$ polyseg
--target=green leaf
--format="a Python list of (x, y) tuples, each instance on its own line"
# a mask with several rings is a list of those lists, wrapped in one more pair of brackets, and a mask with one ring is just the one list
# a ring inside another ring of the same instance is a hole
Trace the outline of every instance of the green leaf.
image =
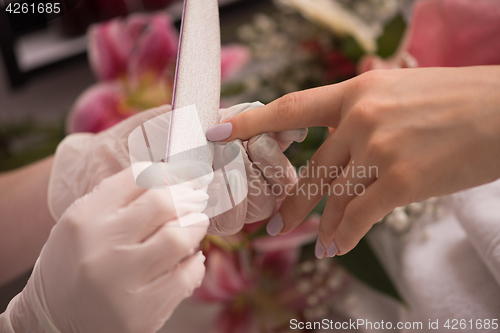
[(340, 48), (343, 54), (352, 60), (356, 62), (360, 60), (362, 56), (364, 56), (366, 52), (359, 45), (355, 39), (351, 36), (347, 36), (340, 41)]
[(57, 125), (38, 125), (32, 121), (25, 121), (20, 123), (4, 125), (0, 126), (0, 172), (6, 171), (18, 168), (46, 157), (54, 153), (59, 143), (64, 137), (64, 129), (63, 122)]
[(406, 29), (406, 23), (401, 15), (397, 15), (390, 21), (386, 25), (382, 34), (377, 41), (377, 54), (382, 58), (387, 58), (393, 55), (396, 51), (403, 37), (404, 33)]
[(361, 281), (381, 292), (394, 298), (404, 304), (404, 300), (398, 292), (387, 273), (374, 253), (368, 242), (363, 238), (355, 248), (345, 255), (336, 257), (339, 262), (350, 272)]

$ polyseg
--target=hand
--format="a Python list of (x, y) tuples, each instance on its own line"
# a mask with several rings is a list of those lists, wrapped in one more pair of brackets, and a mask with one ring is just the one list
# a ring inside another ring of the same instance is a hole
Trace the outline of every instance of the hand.
[[(206, 233), (208, 218), (204, 217), (205, 223), (186, 228), (178, 227), (177, 216), (199, 218), (207, 203), (208, 195), (198, 188), (179, 185), (175, 193), (165, 190), (146, 190), (136, 186), (130, 167), (113, 176), (104, 180), (90, 193), (79, 199), (67, 209), (52, 231), (43, 249), (28, 283), (24, 290), (12, 300), (6, 312), (0, 316), (0, 331), (10, 333), (38, 332), (43, 333), (104, 333), (123, 332), (152, 333), (161, 328), (178, 304), (200, 284), (204, 274), (204, 258), (201, 253), (193, 254)], [(174, 210), (171, 194), (177, 198)], [(202, 187), (209, 184), (197, 184)], [(167, 173), (170, 167), (166, 165)]]
[[(298, 129), (274, 133), (265, 133), (254, 136), (244, 144), (239, 140), (235, 140), (232, 146), (226, 146), (227, 149), (239, 149), (244, 160), (246, 179), (238, 172), (228, 174), (228, 180), (231, 188), (248, 189), (248, 195), (243, 201), (232, 209), (210, 219), (209, 234), (222, 235), (236, 234), (246, 223), (252, 223), (266, 219), (273, 215), (277, 203), (283, 200), (286, 195), (283, 189), (293, 186), (297, 181), (296, 171), (283, 153), (293, 141), (302, 142), (307, 134), (307, 129)], [(224, 121), (242, 113), (263, 106), (260, 102), (238, 104), (229, 108), (220, 110), (220, 121)], [(207, 138), (215, 134), (207, 132)], [(222, 182), (221, 186), (228, 186)], [(281, 174), (277, 178), (275, 174)], [(274, 233), (274, 229), (269, 232)]]
[(96, 134), (90, 133), (77, 133), (69, 135), (59, 144), (55, 155), (50, 177), (48, 189), (48, 203), (49, 209), (54, 219), (58, 220), (69, 206), (76, 200), (89, 192), (104, 179), (117, 173), (131, 165), (128, 147), (128, 136), (136, 127), (155, 117), (171, 110), (170, 104), (139, 113), (104, 131)]
[(224, 141), (239, 139), (244, 140), (264, 132), (282, 131), (309, 126), (328, 126), (335, 129), (314, 155), (307, 170), (282, 204), (278, 214), (271, 219), (272, 229), (281, 229), (282, 234), (288, 233), (297, 227), (325, 194), (330, 195), (321, 220), (316, 252), (317, 256), (344, 254), (351, 250), (373, 225), (396, 207), (490, 182), (500, 177), (500, 98), (500, 66), (485, 66), (464, 68), (428, 68), (372, 71), (338, 84), (290, 94), (263, 107), (237, 116), (227, 121), (232, 124), (232, 130)]
[[(116, 173), (130, 165), (128, 137), (133, 130), (147, 121), (170, 111), (170, 105), (164, 105), (138, 114), (103, 132), (97, 134), (83, 133), (72, 134), (65, 138), (58, 148), (55, 156), (49, 184), (49, 207), (53, 217), (57, 220), (75, 200), (88, 192), (103, 179)], [(244, 181), (248, 184), (249, 195), (244, 201), (229, 211), (210, 220), (209, 234), (221, 235), (234, 234), (242, 228), (244, 224), (259, 221), (270, 217), (275, 210), (276, 200), (284, 199), (284, 193), (274, 196), (271, 187), (275, 184), (287, 185), (296, 183), (297, 179), (295, 171), (283, 153), (293, 141), (302, 142), (307, 134), (307, 128), (279, 133), (267, 133), (254, 137), (246, 143), (247, 150), (239, 140), (234, 143), (242, 152), (248, 179), (241, 179), (236, 172), (227, 180), (234, 183), (240, 188), (245, 186)], [(219, 116), (222, 121), (248, 110), (262, 106), (262, 103), (247, 103), (220, 110)], [(286, 176), (273, 179), (272, 175), (279, 169), (286, 171)], [(165, 122), (159, 130), (165, 129), (164, 137), (168, 137), (168, 123)], [(156, 147), (161, 151), (165, 151), (164, 147)], [(170, 117), (163, 117), (166, 122)]]

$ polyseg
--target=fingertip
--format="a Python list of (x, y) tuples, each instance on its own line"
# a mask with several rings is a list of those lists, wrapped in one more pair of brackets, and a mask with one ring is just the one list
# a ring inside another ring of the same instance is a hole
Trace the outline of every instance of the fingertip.
[(206, 131), (206, 137), (208, 141), (217, 142), (229, 141), (230, 136), (231, 137), (233, 130), (233, 126), (231, 122), (225, 122), (216, 125), (210, 128)]

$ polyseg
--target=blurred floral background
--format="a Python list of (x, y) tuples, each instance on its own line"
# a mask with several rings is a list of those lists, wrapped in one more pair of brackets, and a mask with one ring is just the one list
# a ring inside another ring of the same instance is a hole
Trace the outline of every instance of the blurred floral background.
[[(254, 9), (241, 24), (238, 19), (226, 20), (221, 14), (223, 41), (225, 33), (235, 34), (236, 38), (222, 47), (222, 107), (244, 102), (259, 101), (267, 103), (289, 92), (335, 83), (372, 69), (429, 66), (457, 66), (489, 64), (495, 60), (491, 45), (500, 45), (494, 25), (488, 18), (487, 2), (478, 3), (472, 0), (274, 0)], [(311, 243), (317, 238), (317, 225), (325, 202), (321, 202), (306, 221), (291, 234), (271, 240), (265, 231), (265, 221), (247, 226), (236, 235), (228, 237), (207, 237), (201, 245), (207, 259), (207, 275), (201, 287), (193, 297), (196, 302), (220, 304), (221, 309), (214, 319), (214, 332), (288, 332), (290, 318), (312, 320), (343, 314), (341, 308), (349, 297), (347, 290), (352, 281), (360, 281), (399, 302), (403, 301), (366, 240), (347, 255), (330, 260), (315, 260)], [(58, 126), (39, 124), (29, 119), (0, 125), (0, 172), (21, 166), (53, 153), (58, 143), (65, 135), (75, 132), (99, 132), (136, 113), (171, 102), (178, 40), (178, 20), (165, 11), (143, 11), (162, 8), (172, 1), (145, 1), (140, 13), (131, 13), (121, 8), (118, 1), (111, 3), (100, 2), (101, 18), (119, 17), (98, 23), (95, 15), (84, 23), (76, 19), (75, 24), (92, 25), (87, 29), (88, 61), (97, 81), (82, 91)], [(426, 212), (436, 213), (435, 199), (396, 209), (381, 222), (403, 237), (413, 219)], [(296, 167), (303, 166), (328, 135), (327, 128), (312, 128), (305, 142), (290, 146), (286, 154)], [(464, 51), (473, 47), (477, 51), (472, 54)], [(81, 7), (74, 17), (83, 15)], [(67, 28), (76, 33), (79, 27)], [(64, 21), (64, 27), (72, 24)]]

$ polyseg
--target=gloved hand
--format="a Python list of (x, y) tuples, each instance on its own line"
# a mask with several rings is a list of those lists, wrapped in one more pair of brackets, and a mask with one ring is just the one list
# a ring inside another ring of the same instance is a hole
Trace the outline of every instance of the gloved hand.
[[(241, 174), (236, 172), (227, 176), (231, 188), (245, 188), (244, 182), (247, 181), (248, 193), (246, 199), (229, 211), (210, 219), (209, 234), (222, 235), (235, 234), (247, 223), (251, 223), (263, 220), (273, 215), (277, 202), (283, 200), (286, 195), (286, 190), (290, 190), (297, 181), (296, 171), (283, 153), (293, 141), (302, 142), (307, 135), (307, 129), (299, 129), (281, 132), (260, 134), (243, 143), (239, 140), (234, 140), (229, 148), (238, 147), (244, 160), (246, 175), (246, 179), (242, 179)], [(237, 104), (227, 109), (221, 109), (219, 123), (246, 111), (263, 106), (260, 102)]]
[[(83, 133), (72, 134), (65, 138), (58, 148), (55, 156), (49, 184), (49, 207), (53, 217), (57, 220), (71, 203), (88, 192), (103, 179), (112, 175), (130, 165), (128, 145), (128, 136), (137, 127), (149, 120), (170, 111), (170, 106), (167, 105), (140, 113), (103, 132), (97, 134)], [(241, 150), (244, 160), (247, 179), (241, 179), (237, 173), (228, 174), (228, 181), (243, 189), (245, 180), (248, 186), (248, 197), (236, 207), (225, 213), (210, 219), (209, 233), (219, 235), (233, 234), (240, 230), (244, 224), (262, 220), (271, 216), (276, 205), (276, 201), (285, 198), (285, 189), (297, 181), (297, 174), (283, 153), (293, 141), (302, 142), (307, 134), (307, 128), (276, 133), (262, 134), (251, 139), (244, 144), (237, 139), (233, 144)], [(248, 110), (262, 106), (260, 102), (239, 104), (229, 108), (220, 110), (220, 122), (228, 119)], [(164, 123), (165, 136), (168, 136), (168, 123)]]
[(67, 208), (76, 200), (89, 192), (104, 179), (117, 173), (131, 165), (128, 147), (128, 136), (136, 127), (155, 117), (171, 110), (170, 105), (165, 105), (135, 115), (104, 131), (96, 134), (90, 133), (75, 133), (67, 136), (59, 145), (55, 154), (48, 187), (48, 207), (55, 220), (59, 219)]
[[(205, 183), (187, 183), (176, 187), (176, 192), (171, 193), (167, 190), (146, 190), (135, 185), (130, 167), (103, 181), (91, 192), (79, 199), (68, 208), (52, 230), (25, 289), (11, 301), (6, 312), (0, 315), (0, 331), (7, 333), (25, 333), (29, 332), (46, 333), (152, 333), (161, 328), (177, 305), (199, 285), (204, 275), (204, 258), (201, 253), (193, 254), (206, 232), (209, 218), (205, 216), (205, 223), (185, 228), (178, 227), (177, 215), (199, 219), (207, 204), (208, 195), (200, 189), (212, 180), (205, 178)], [(175, 211), (171, 196), (177, 196)], [(172, 169), (165, 165), (167, 173)], [(190, 163), (190, 168), (199, 167)]]

